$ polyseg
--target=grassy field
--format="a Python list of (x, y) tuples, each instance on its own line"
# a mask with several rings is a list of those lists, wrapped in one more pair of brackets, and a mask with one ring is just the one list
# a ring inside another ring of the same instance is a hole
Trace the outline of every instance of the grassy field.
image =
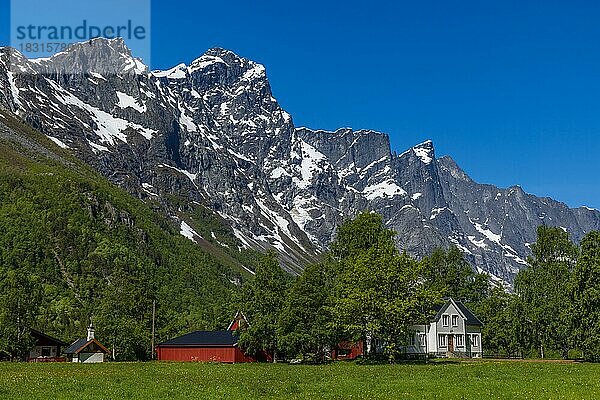
[(93, 365), (0, 363), (0, 399), (219, 399), (223, 398), (252, 399), (256, 398), (301, 399), (398, 399), (426, 399), (600, 399), (600, 365), (493, 361), (475, 361), (470, 362), (438, 362), (425, 365), (410, 364), (400, 365), (378, 365), (370, 366), (341, 363), (323, 366), (302, 366), (258, 364), (238, 364), (234, 365), (165, 363), (109, 363)]

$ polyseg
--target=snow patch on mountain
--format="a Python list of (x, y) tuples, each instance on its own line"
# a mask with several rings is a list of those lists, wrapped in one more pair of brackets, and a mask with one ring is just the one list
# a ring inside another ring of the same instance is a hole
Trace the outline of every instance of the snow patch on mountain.
[(278, 179), (283, 176), (289, 176), (288, 172), (283, 168), (279, 166), (280, 167), (277, 167), (271, 171), (270, 176), (271, 179)]
[(440, 214), (445, 210), (447, 210), (447, 207), (443, 207), (439, 208), (434, 208), (431, 210), (430, 219), (431, 220), (435, 219)]
[(138, 101), (131, 96), (125, 93), (116, 90), (116, 93), (118, 100), (117, 106), (123, 109), (130, 108), (134, 109), (140, 113), (146, 113), (146, 105), (142, 103), (141, 106)]
[(176, 167), (164, 164), (158, 164), (158, 167), (166, 168), (171, 169), (185, 176), (191, 181), (194, 186), (198, 187), (196, 183), (197, 174), (193, 174), (188, 171), (180, 169)]
[(248, 70), (242, 75), (242, 79), (247, 81), (251, 81), (260, 78), (264, 77), (266, 73), (265, 67), (264, 66), (260, 64), (252, 63), (253, 64), (252, 68)]
[(181, 221), (180, 228), (180, 234), (185, 237), (194, 242), (197, 243), (196, 238), (197, 237), (201, 237), (197, 232), (184, 221)]
[(53, 137), (49, 135), (46, 135), (47, 137), (60, 147), (64, 149), (69, 149), (69, 146), (64, 143), (64, 142), (57, 138)]
[(107, 79), (104, 76), (98, 73), (94, 72), (90, 72), (90, 75), (95, 78), (101, 80), (105, 81), (106, 83)]
[(124, 67), (124, 72), (128, 71), (133, 70), (135, 74), (143, 74), (147, 71), (147, 67), (141, 60), (137, 58), (129, 57), (126, 62), (126, 63)]
[(496, 234), (490, 230), (489, 229), (485, 228), (479, 223), (471, 221), (471, 222), (478, 232), (485, 236), (488, 240), (492, 242), (497, 244), (501, 244), (502, 234)]
[(196, 132), (198, 131), (198, 127), (194, 122), (192, 118), (186, 114), (186, 109), (179, 104), (178, 103), (178, 108), (180, 113), (179, 120), (180, 125), (185, 128), (189, 132)]
[(368, 200), (373, 200), (377, 198), (391, 198), (397, 196), (401, 196), (406, 194), (405, 190), (399, 186), (397, 184), (394, 180), (390, 179), (383, 182), (367, 186), (363, 191), (363, 193)]
[(145, 182), (141, 184), (143, 190), (148, 194), (152, 196), (158, 196), (158, 194), (152, 191), (154, 188), (154, 186), (148, 183)]
[(455, 237), (451, 237), (453, 236), (449, 237), (449, 241), (454, 245), (466, 255), (473, 255), (473, 252), (468, 248), (461, 244), (459, 240)]
[(121, 92), (117, 91), (117, 97), (119, 100), (117, 106), (123, 109), (127, 108), (131, 108), (142, 114), (146, 112), (146, 105), (142, 103), (141, 106), (136, 99), (126, 93)]
[(416, 146), (412, 149), (415, 155), (425, 164), (430, 164), (434, 159), (433, 152), (433, 143), (429, 140), (425, 142)]
[(227, 65), (226, 63), (222, 58), (217, 56), (204, 55), (192, 62), (188, 70), (190, 74), (196, 72), (196, 71), (205, 69), (206, 67), (214, 65), (219, 63)]
[(176, 79), (174, 80), (182, 79), (186, 78), (187, 66), (182, 63), (170, 69), (162, 71), (160, 70), (152, 71), (152, 75), (159, 78)]
[(477, 247), (485, 249), (487, 246), (485, 243), (485, 239), (483, 239), (477, 240), (475, 236), (469, 236), (467, 237), (471, 243)]
[(301, 167), (300, 165), (301, 180), (295, 177), (293, 179), (297, 186), (303, 189), (307, 188), (311, 183), (314, 173), (320, 170), (320, 163), (326, 159), (326, 157), (312, 146), (302, 140), (299, 140), (301, 155)]
[(110, 153), (110, 150), (106, 147), (95, 143), (89, 140), (87, 141), (91, 148), (94, 153), (94, 154), (98, 154), (102, 152), (105, 152)]
[(14, 103), (18, 106), (19, 106), (20, 108), (21, 104), (19, 97), (19, 90), (17, 86), (16, 85), (14, 75), (12, 71), (8, 70), (7, 69), (7, 73), (9, 85)]
[[(293, 199), (293, 207), (290, 211), (290, 215), (292, 219), (298, 226), (301, 229), (306, 233), (310, 240), (316, 243), (318, 240), (310, 232), (307, 228), (307, 225), (311, 222), (317, 220), (323, 216), (322, 210), (317, 206), (318, 200), (313, 196), (304, 197), (303, 195), (299, 195)], [(312, 210), (313, 214), (310, 214)]]

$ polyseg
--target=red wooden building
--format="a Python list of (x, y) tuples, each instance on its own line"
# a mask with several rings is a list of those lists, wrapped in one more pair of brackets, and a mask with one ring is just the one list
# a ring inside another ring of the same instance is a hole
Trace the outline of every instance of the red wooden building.
[(331, 356), (332, 360), (353, 360), (359, 357), (364, 355), (364, 342), (361, 341), (357, 342), (349, 342), (345, 341), (347, 342), (342, 342), (332, 349)]
[(219, 331), (196, 331), (161, 343), (156, 346), (157, 356), (158, 360), (165, 361), (210, 362), (238, 363), (241, 362), (254, 362), (255, 359), (245, 354), (237, 345), (238, 340), (238, 336), (235, 331), (245, 319), (241, 313), (238, 313), (227, 330)]

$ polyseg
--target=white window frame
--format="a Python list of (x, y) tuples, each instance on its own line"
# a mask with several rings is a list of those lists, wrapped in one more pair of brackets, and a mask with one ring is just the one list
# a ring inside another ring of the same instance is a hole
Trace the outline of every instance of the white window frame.
[(426, 346), (426, 334), (423, 333), (419, 333), (418, 336), (418, 341), (420, 346), (422, 347)]
[(464, 347), (464, 335), (460, 334), (455, 334), (455, 338), (454, 338), (456, 343), (456, 347)]
[(446, 348), (447, 346), (447, 335), (445, 334), (439, 334), (438, 337), (438, 343), (440, 348)]
[(442, 326), (444, 327), (448, 327), (450, 322), (450, 316), (447, 314), (443, 314), (442, 317)]
[(458, 327), (458, 322), (459, 318), (458, 318), (459, 316), (455, 314), (454, 313), (451, 317), (452, 328), (453, 327)]
[(479, 336), (477, 334), (474, 334), (470, 335), (471, 342), (471, 346), (474, 347), (479, 347)]

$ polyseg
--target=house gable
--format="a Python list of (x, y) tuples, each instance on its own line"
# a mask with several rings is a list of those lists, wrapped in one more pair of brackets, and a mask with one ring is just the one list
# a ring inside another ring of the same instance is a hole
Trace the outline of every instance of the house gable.
[(95, 339), (89, 340), (89, 341), (83, 338), (79, 339), (69, 346), (65, 351), (66, 354), (93, 353), (103, 353), (110, 354), (109, 350), (101, 344)]
[(88, 342), (81, 348), (76, 352), (79, 353), (101, 353), (110, 354), (109, 350), (100, 343), (95, 339), (93, 339)]
[(226, 330), (233, 331), (234, 331), (240, 328), (244, 328), (249, 326), (250, 325), (247, 319), (244, 314), (240, 311), (238, 311)]
[(449, 299), (440, 309), (432, 322), (435, 327), (436, 332), (440, 334), (455, 333), (462, 333), (466, 331), (466, 323), (465, 325), (466, 318), (460, 309), (452, 299)]
[[(434, 318), (432, 322), (440, 322), (444, 314), (448, 315), (451, 314), (456, 314), (460, 316), (463, 320), (467, 320), (467, 318), (463, 312), (462, 308), (450, 297), (443, 306), (439, 309)], [(462, 306), (466, 309), (464, 305)]]

